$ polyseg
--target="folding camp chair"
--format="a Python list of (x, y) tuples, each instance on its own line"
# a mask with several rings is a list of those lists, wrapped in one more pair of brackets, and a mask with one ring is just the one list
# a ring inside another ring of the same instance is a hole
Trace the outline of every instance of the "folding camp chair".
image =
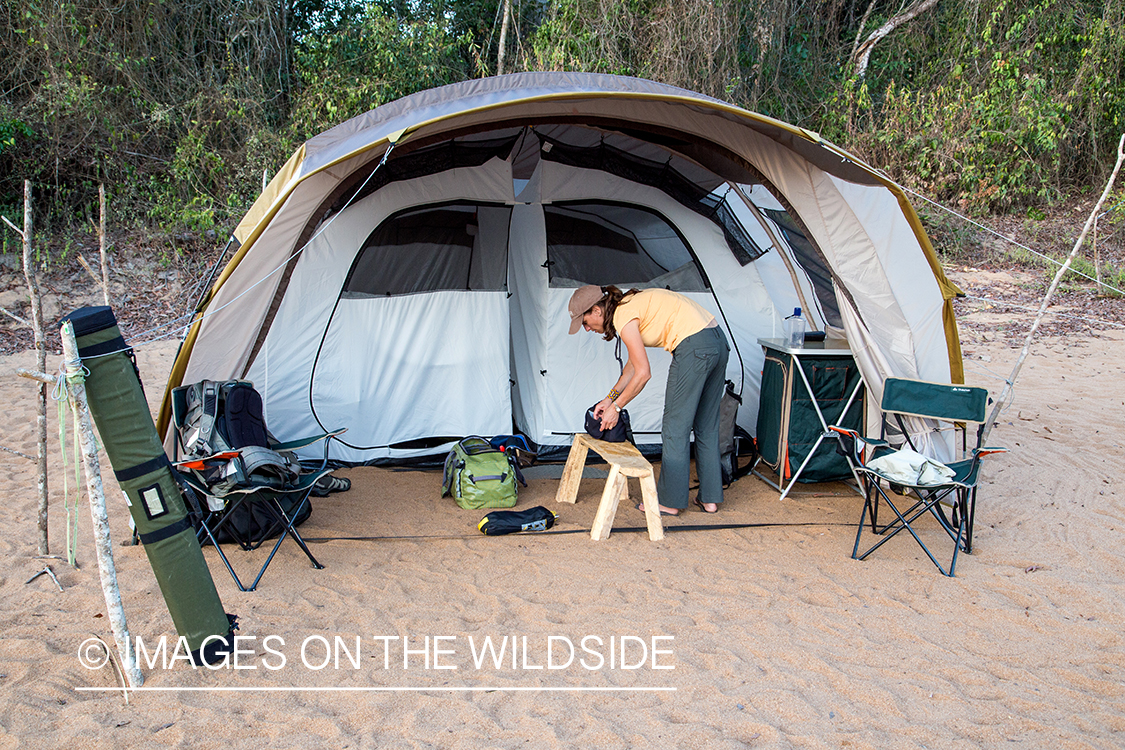
[[(239, 589), (245, 592), (254, 591), (284, 540), (291, 536), (316, 569), (323, 569), (306, 545), (296, 527), (317, 481), (332, 471), (327, 465), (330, 440), (346, 431), (342, 429), (298, 440), (282, 443), (276, 442), (262, 424), (258, 436), (250, 441), (261, 445), (243, 445), (207, 456), (181, 458), (183, 447), (181, 433), (188, 410), (185, 387), (172, 390), (172, 407), (174, 426), (174, 462), (189, 509), (194, 518), (200, 543), (211, 542)], [(257, 549), (279, 532), (277, 539), (250, 586), (245, 586), (220, 545), (220, 535), (225, 534), (247, 552)], [(294, 465), (292, 472), (255, 471), (256, 447), (264, 448)], [(240, 510), (244, 513), (252, 506), (260, 509), (267, 525), (252, 536), (238, 529), (232, 521)], [(314, 469), (306, 470), (289, 457), (291, 452), (320, 442), (324, 442), (323, 455)], [(239, 482), (230, 481), (237, 471)]]
[[(861, 561), (905, 528), (943, 574), (953, 577), (959, 551), (971, 554), (980, 460), (984, 455), (1006, 452), (1006, 448), (988, 448), (980, 446), (989, 398), (986, 389), (894, 378), (885, 380), (882, 402), (883, 424), (881, 440), (864, 438), (856, 430), (834, 427), (841, 450), (863, 482), (865, 499), (852, 556)], [(945, 464), (911, 454), (919, 453), (920, 433), (911, 434), (906, 417), (917, 417), (948, 423), (961, 432), (961, 459)], [(928, 514), (934, 517), (955, 545), (947, 571), (923, 541), (915, 526), (915, 521)], [(859, 553), (861, 537), (869, 514), (872, 533), (883, 537), (863, 553)], [(896, 514), (892, 521), (881, 527), (877, 523), (880, 499)], [(978, 423), (976, 447), (967, 451), (967, 423)], [(916, 476), (900, 468), (907, 458), (914, 458), (912, 466), (920, 469)], [(897, 450), (886, 440), (889, 432), (896, 432)]]

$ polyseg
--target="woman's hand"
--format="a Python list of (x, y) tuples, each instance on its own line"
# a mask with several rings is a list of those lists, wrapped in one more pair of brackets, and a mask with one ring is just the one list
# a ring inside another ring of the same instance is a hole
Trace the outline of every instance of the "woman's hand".
[(612, 407), (605, 410), (601, 417), (601, 426), (602, 430), (611, 430), (617, 423), (619, 419), (619, 413), (617, 409)]
[(600, 419), (607, 410), (614, 411), (612, 408), (613, 403), (607, 396), (595, 406), (593, 412), (595, 417)]

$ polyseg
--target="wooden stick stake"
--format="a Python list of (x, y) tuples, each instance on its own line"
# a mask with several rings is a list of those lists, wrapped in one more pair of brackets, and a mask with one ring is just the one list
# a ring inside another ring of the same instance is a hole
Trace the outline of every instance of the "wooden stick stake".
[(85, 392), (83, 366), (79, 357), (72, 324), (68, 321), (60, 328), (71, 409), (79, 430), (85, 472), (101, 583), (111, 626), (123, 667), (132, 688), (140, 687), (144, 680), (135, 659), (129, 635), (117, 580), (104, 493), (94, 432)]
[(104, 184), (99, 184), (99, 207), (100, 211), (99, 230), (99, 243), (102, 278), (101, 286), (102, 285), (104, 301), (106, 306), (110, 306), (109, 281), (107, 259), (106, 224), (106, 201)]
[[(46, 372), (46, 353), (42, 306), (36, 270), (32, 265), (31, 246), (33, 236), (32, 201), (31, 181), (24, 180), (24, 225), (22, 234), (23, 267), (30, 294), (32, 323), (37, 359), (37, 369), (41, 372)], [(46, 414), (47, 384), (43, 382), (39, 388), (37, 407), (37, 427), (38, 449), (37, 458), (38, 474), (37, 483), (39, 499), (38, 506), (38, 555), (49, 555), (48, 518), (47, 437), (47, 418)]]
[(53, 385), (58, 382), (58, 377), (51, 374), (41, 372), (31, 371), (24, 368), (17, 368), (16, 373), (18, 376), (38, 381), (42, 383)]
[(1102, 194), (1090, 215), (1079, 237), (1065, 262), (1056, 273), (1042, 301), (1037, 314), (1027, 335), (1022, 349), (1013, 369), (1007, 380), (1003, 389), (995, 404), (982, 433), (981, 440), (982, 445), (987, 445), (987, 439), (1002, 409), (1010, 398), (1012, 388), (1025, 360), (1029, 354), (1032, 342), (1054, 294), (1064, 275), (1068, 270), (1081, 248), (1103, 204), (1109, 195), (1125, 158), (1125, 134), (1122, 134), (1118, 148), (1116, 163)]

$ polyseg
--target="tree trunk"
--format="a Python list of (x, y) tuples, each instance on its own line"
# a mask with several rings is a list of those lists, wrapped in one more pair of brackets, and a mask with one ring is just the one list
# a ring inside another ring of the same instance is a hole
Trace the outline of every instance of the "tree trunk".
[(99, 207), (100, 211), (99, 230), (99, 245), (104, 303), (110, 307), (108, 267), (107, 263), (106, 230), (106, 202), (104, 184), (99, 184)]
[(501, 75), (505, 72), (504, 67), (505, 63), (507, 39), (509, 24), (509, 19), (511, 14), (510, 5), (510, 0), (503, 0), (503, 15), (497, 53), (497, 75)]

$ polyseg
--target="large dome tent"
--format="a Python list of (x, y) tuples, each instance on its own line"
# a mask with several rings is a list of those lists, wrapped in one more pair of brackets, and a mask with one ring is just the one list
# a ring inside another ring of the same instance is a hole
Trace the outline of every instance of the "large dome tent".
[[(567, 336), (566, 304), (574, 287), (587, 283), (672, 288), (712, 310), (734, 345), (727, 376), (744, 396), (737, 422), (753, 435), (763, 357), (756, 338), (780, 335), (784, 317), (801, 306), (813, 329), (847, 337), (876, 404), (886, 376), (961, 383), (961, 353), (950, 300), (960, 292), (944, 276), (925, 232), (901, 189), (860, 161), (810, 132), (683, 89), (634, 78), (576, 73), (522, 73), (458, 83), (414, 94), (358, 116), (307, 141), (275, 176), (234, 232), (232, 258), (198, 308), (170, 376), (168, 388), (199, 380), (250, 379), (263, 395), (270, 430), (283, 438), (348, 426), (333, 460), (358, 463), (444, 453), (453, 439), (470, 434), (503, 434), (517, 428), (542, 445), (564, 445), (583, 425), (584, 409), (604, 396), (619, 371), (612, 346), (591, 335)], [(629, 407), (639, 443), (658, 443), (667, 354), (654, 351), (653, 381)], [(158, 426), (168, 435), (168, 392)]]

